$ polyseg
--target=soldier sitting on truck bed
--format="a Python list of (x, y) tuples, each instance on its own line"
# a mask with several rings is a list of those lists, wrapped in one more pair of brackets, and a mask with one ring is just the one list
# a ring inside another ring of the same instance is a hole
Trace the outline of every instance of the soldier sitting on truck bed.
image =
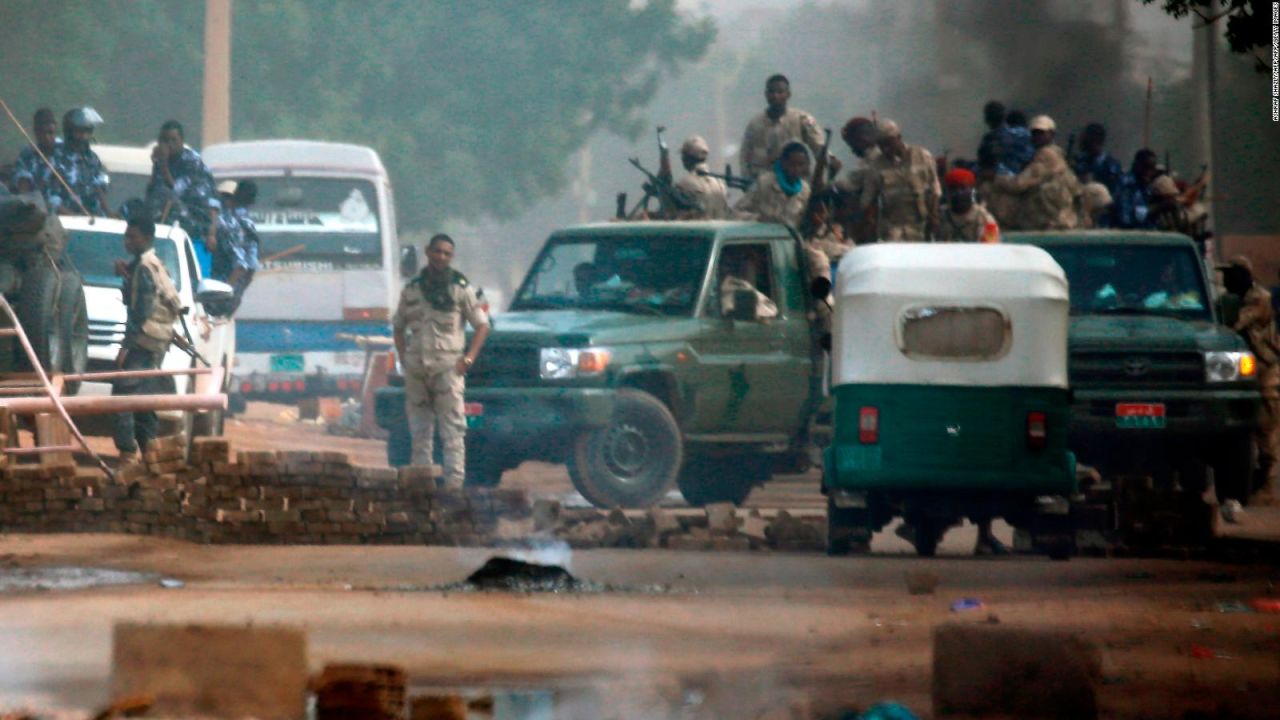
[(14, 165), (13, 182), (18, 193), (39, 192), (47, 199), (48, 184), (52, 178), (46, 160), (51, 161), (57, 150), (61, 147), (63, 140), (58, 135), (58, 126), (53, 111), (48, 108), (40, 108), (35, 114), (32, 127), (35, 144), (35, 148), (29, 145), (23, 148)]
[(64, 142), (55, 152), (51, 160), (52, 167), (63, 179), (49, 178), (47, 188), (48, 199), (52, 209), (60, 214), (86, 214), (94, 216), (109, 216), (106, 192), (109, 184), (109, 177), (99, 157), (91, 148), (95, 127), (103, 123), (102, 118), (91, 106), (69, 110), (63, 117)]
[(152, 156), (153, 170), (146, 192), (148, 203), (161, 223), (173, 218), (185, 230), (195, 243), (202, 270), (206, 275), (211, 275), (212, 254), (217, 247), (217, 233), (220, 204), (216, 194), (212, 173), (196, 151), (185, 145), (183, 125), (175, 120), (168, 120), (162, 124)]
[(682, 163), (687, 172), (674, 186), (692, 201), (693, 207), (677, 210), (676, 219), (683, 220), (715, 220), (728, 218), (733, 216), (728, 204), (726, 185), (723, 180), (705, 174), (708, 170), (707, 161), (709, 147), (705, 139), (699, 136), (693, 136), (686, 140), (681, 147), (681, 157)]
[(771, 169), (760, 173), (755, 182), (734, 207), (740, 217), (761, 222), (775, 222), (798, 226), (808, 205), (811, 190), (806, 178), (810, 175), (808, 150), (802, 142), (792, 142), (785, 147)]

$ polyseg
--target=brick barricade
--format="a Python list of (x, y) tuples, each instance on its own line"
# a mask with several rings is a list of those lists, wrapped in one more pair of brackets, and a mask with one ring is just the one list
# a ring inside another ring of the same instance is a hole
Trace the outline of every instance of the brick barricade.
[(438, 487), (438, 468), (370, 468), (353, 466), (344, 452), (239, 452), (232, 460), (229, 442), (219, 438), (196, 438), (189, 461), (184, 457), (185, 440), (179, 437), (157, 439), (141, 463), (120, 469), (114, 483), (98, 471), (67, 465), (11, 465), (0, 470), (0, 527), (9, 532), (106, 532), (164, 536), (209, 543), (270, 544), (397, 544), (480, 545), (493, 536), (499, 519), (522, 520), (530, 517), (531, 507), (524, 491), (507, 489), (450, 490)]

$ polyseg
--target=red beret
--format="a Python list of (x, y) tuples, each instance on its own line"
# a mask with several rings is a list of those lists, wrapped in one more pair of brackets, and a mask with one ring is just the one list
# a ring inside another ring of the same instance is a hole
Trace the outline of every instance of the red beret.
[(947, 187), (960, 188), (973, 188), (976, 184), (976, 178), (972, 172), (963, 168), (954, 168), (946, 173), (944, 177), (944, 183)]

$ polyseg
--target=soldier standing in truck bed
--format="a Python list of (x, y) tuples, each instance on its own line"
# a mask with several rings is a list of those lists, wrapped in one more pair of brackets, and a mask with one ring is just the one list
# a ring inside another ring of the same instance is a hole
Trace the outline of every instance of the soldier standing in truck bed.
[(923, 147), (904, 143), (898, 124), (891, 120), (883, 120), (879, 125), (878, 146), (881, 153), (871, 164), (870, 182), (863, 195), (863, 205), (873, 216), (876, 229), (876, 240), (895, 242), (918, 242), (932, 239), (937, 227), (941, 189), (933, 156)]
[(708, 171), (707, 159), (709, 155), (709, 146), (706, 140), (699, 136), (692, 136), (685, 141), (681, 148), (681, 162), (688, 173), (675, 183), (676, 189), (692, 202), (693, 207), (686, 209), (678, 209), (676, 215), (677, 220), (715, 220), (728, 218), (733, 214), (728, 205), (726, 184), (721, 179), (703, 174)]
[(1056, 124), (1048, 115), (1039, 115), (1032, 119), (1030, 126), (1032, 142), (1036, 149), (1030, 163), (1016, 176), (998, 176), (993, 179), (994, 187), (1019, 196), (1019, 206), (1017, 228), (1025, 230), (1051, 230), (1074, 229), (1078, 223), (1077, 198), (1081, 195), (1080, 183), (1068, 165), (1063, 150), (1055, 144)]
[(1254, 503), (1273, 504), (1280, 495), (1280, 394), (1280, 343), (1277, 338), (1270, 293), (1254, 281), (1251, 262), (1246, 257), (1236, 256), (1224, 267), (1223, 278), (1226, 291), (1242, 298), (1242, 305), (1233, 328), (1245, 339), (1257, 361), (1257, 378), (1262, 401), (1255, 438), (1259, 456), (1259, 483), (1261, 488), (1254, 498)]
[[(465, 425), (464, 402), (465, 376), (482, 349), (489, 330), (488, 315), (476, 290), (461, 273), (451, 268), (455, 244), (448, 235), (438, 234), (431, 238), (427, 247), (428, 262), (419, 275), (404, 286), (393, 321), (395, 347), (404, 370), (406, 407), (413, 444), (412, 465), (432, 464), (434, 433), (438, 426), (442, 442), (444, 479), (446, 486), (461, 488), (465, 480)], [(469, 350), (466, 346), (465, 326), (468, 322), (476, 330)]]
[[(746, 176), (754, 178), (770, 169), (788, 143), (798, 141), (807, 146), (815, 158), (824, 147), (824, 136), (815, 118), (806, 111), (787, 107), (791, 95), (789, 80), (783, 75), (775, 74), (766, 81), (765, 95), (767, 106), (766, 110), (752, 119), (747, 125), (739, 154)], [(840, 164), (831, 156), (828, 167), (839, 171)]]

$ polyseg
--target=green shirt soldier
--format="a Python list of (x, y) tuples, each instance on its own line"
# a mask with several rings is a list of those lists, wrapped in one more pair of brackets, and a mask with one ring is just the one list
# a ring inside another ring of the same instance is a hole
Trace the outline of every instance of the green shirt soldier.
[[(434, 434), (438, 426), (442, 442), (444, 479), (447, 486), (461, 488), (465, 479), (465, 452), (464, 377), (480, 352), (490, 330), (488, 315), (475, 289), (461, 273), (450, 268), (456, 243), (447, 235), (439, 234), (431, 238), (427, 247), (427, 264), (419, 275), (404, 286), (393, 321), (395, 346), (404, 371), (407, 412), (414, 450), (412, 465), (429, 465), (432, 461)], [(465, 326), (468, 322), (476, 330), (470, 347), (466, 347)]]

